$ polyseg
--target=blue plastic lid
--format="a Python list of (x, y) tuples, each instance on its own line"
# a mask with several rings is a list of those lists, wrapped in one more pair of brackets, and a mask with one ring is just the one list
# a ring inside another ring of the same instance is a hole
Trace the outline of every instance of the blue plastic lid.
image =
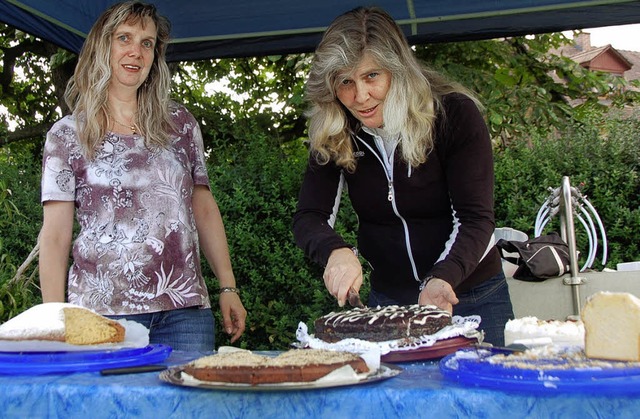
[(440, 370), (444, 378), (458, 383), (508, 391), (523, 391), (548, 394), (564, 392), (630, 395), (640, 393), (640, 368), (637, 363), (628, 363), (613, 361), (605, 363), (611, 367), (601, 366), (597, 367), (572, 365), (570, 360), (560, 358), (556, 360), (521, 360), (522, 367), (507, 366), (492, 362), (488, 359), (499, 352), (484, 349), (463, 349), (440, 360)]
[(67, 373), (97, 371), (104, 369), (145, 365), (164, 361), (170, 355), (172, 348), (165, 345), (155, 344), (140, 348), (125, 348), (114, 350), (59, 352), (0, 352), (0, 375), (37, 375), (53, 373)]

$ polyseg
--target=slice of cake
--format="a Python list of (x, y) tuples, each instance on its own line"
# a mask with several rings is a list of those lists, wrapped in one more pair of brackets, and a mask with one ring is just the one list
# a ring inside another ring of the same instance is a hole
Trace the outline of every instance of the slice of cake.
[(116, 321), (109, 319), (90, 310), (79, 307), (67, 307), (63, 308), (64, 314), (65, 336), (65, 342), (76, 345), (86, 345), (123, 342), (125, 338), (125, 330), (123, 326)]
[(333, 312), (314, 320), (315, 337), (326, 342), (336, 342), (343, 339), (352, 338), (375, 342), (379, 342), (433, 334), (452, 323), (451, 314), (434, 306), (416, 304), (403, 306), (394, 305), (374, 308), (359, 308), (338, 312)]
[(22, 341), (27, 340), (36, 340), (57, 341), (77, 345), (88, 345), (123, 342), (125, 338), (125, 328), (119, 322), (109, 319), (90, 310), (79, 306), (67, 303), (45, 303), (34, 306), (6, 322), (0, 326), (0, 340)]
[(255, 385), (260, 384), (270, 384), (296, 382), (311, 382), (323, 377), (339, 368), (347, 365), (351, 366), (356, 373), (365, 373), (370, 370), (363, 359), (356, 354), (344, 352), (315, 349), (293, 349), (274, 357), (255, 354), (249, 351), (239, 351), (227, 353), (220, 353), (200, 358), (184, 366), (183, 371), (192, 377), (202, 381), (212, 382), (239, 383)]
[(640, 299), (629, 293), (615, 292), (598, 292), (588, 298), (581, 313), (582, 320), (585, 326), (585, 352), (587, 357), (623, 361), (640, 361)]

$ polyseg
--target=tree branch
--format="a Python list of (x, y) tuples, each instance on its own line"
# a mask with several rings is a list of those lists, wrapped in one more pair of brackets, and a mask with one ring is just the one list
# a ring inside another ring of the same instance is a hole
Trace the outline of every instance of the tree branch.
[(38, 241), (26, 259), (17, 270), (15, 276), (10, 282), (13, 283), (18, 283), (25, 272), (34, 260), (38, 257), (39, 253), (39, 241)]
[(3, 146), (12, 143), (28, 139), (40, 138), (44, 138), (47, 132), (51, 128), (51, 123), (41, 123), (36, 125), (32, 125), (12, 132), (7, 132), (6, 137), (0, 137), (0, 146)]

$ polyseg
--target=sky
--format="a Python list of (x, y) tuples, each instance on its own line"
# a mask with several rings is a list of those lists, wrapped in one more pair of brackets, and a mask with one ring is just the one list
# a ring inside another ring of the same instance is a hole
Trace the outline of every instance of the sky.
[(583, 29), (583, 32), (587, 32), (591, 34), (591, 45), (595, 47), (606, 46), (604, 45), (611, 44), (615, 49), (622, 50), (635, 51), (640, 52), (640, 24), (634, 24), (632, 25), (610, 26), (608, 27)]

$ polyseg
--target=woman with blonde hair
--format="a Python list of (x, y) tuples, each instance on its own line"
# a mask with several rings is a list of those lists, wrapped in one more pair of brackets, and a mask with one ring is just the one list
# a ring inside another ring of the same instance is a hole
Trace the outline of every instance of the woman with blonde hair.
[[(65, 96), (72, 113), (55, 123), (47, 135), (43, 159), (42, 196), (44, 215), (40, 239), (40, 277), (43, 302), (71, 302), (112, 318), (128, 318), (149, 327), (151, 343), (166, 344), (177, 350), (214, 351), (214, 320), (207, 288), (201, 271), (200, 250), (206, 256), (220, 284), (219, 302), (225, 330), (234, 342), (245, 330), (246, 312), (238, 296), (221, 215), (209, 187), (202, 135), (198, 123), (185, 107), (170, 100), (170, 73), (164, 58), (170, 34), (170, 24), (152, 5), (136, 2), (114, 4), (102, 14), (92, 28), (83, 46), (74, 75), (68, 84)], [(74, 212), (80, 229), (72, 247)], [(73, 253), (72, 265), (68, 268), (69, 250)]]
[[(431, 304), (459, 315), (480, 315), (486, 340), (492, 344), (503, 345), (504, 324), (514, 316), (498, 250), (494, 247), (493, 178), (492, 146), (485, 123), (479, 110), (480, 103), (470, 91), (429, 69), (418, 61), (400, 28), (386, 12), (377, 8), (357, 8), (340, 16), (329, 26), (316, 50), (307, 83), (310, 155), (293, 224), (295, 240), (310, 258), (325, 267), (323, 278), (327, 290), (343, 305), (350, 289), (359, 290), (363, 279), (358, 253), (372, 266), (369, 306), (400, 304)], [(340, 237), (332, 228), (344, 184), (359, 221), (357, 248)]]

